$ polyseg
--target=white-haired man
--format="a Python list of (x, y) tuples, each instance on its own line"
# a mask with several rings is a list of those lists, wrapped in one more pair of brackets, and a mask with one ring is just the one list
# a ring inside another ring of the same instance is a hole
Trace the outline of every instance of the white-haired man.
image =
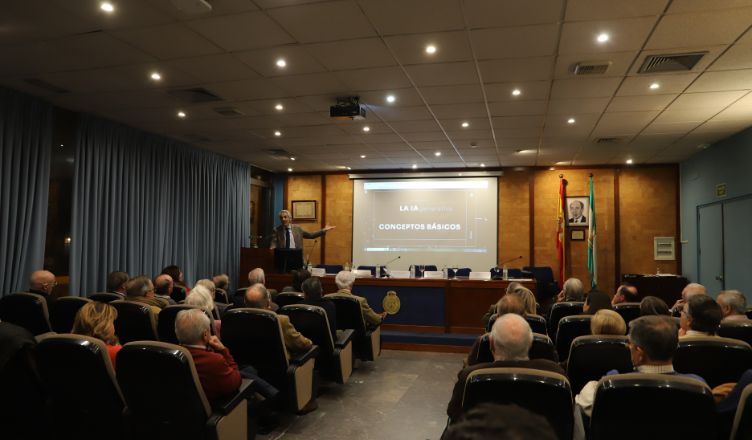
[(673, 306), (670, 310), (672, 316), (678, 316), (684, 308), (684, 305), (689, 298), (695, 295), (707, 295), (707, 291), (705, 287), (701, 284), (697, 283), (688, 283), (684, 288), (681, 293), (681, 299), (677, 300)]
[(303, 249), (303, 238), (311, 239), (323, 236), (328, 231), (336, 227), (327, 224), (324, 228), (317, 231), (310, 232), (305, 230), (298, 226), (291, 223), (292, 219), (290, 212), (286, 210), (279, 211), (280, 225), (275, 227), (270, 246), (270, 248)]
[(747, 320), (748, 319), (746, 314), (747, 308), (746, 298), (739, 290), (726, 290), (720, 292), (715, 300), (721, 308), (723, 316), (723, 322)]
[(369, 305), (366, 298), (351, 294), (352, 287), (356, 278), (353, 272), (349, 271), (340, 271), (335, 278), (335, 282), (338, 288), (337, 292), (333, 294), (325, 295), (325, 298), (334, 295), (350, 295), (355, 297), (359, 301), (364, 318), (368, 326), (375, 327), (381, 324), (387, 313), (385, 312), (380, 314), (375, 312)]
[(557, 296), (557, 302), (568, 301), (572, 301), (579, 302), (584, 301), (584, 289), (582, 281), (579, 279), (571, 277), (565, 281), (561, 291)]
[(545, 359), (530, 359), (528, 354), (533, 341), (533, 333), (527, 321), (522, 317), (513, 313), (508, 313), (498, 317), (493, 326), (489, 338), (490, 347), (494, 357), (494, 362), (477, 364), (463, 369), (458, 373), (458, 380), (454, 387), (453, 393), (446, 412), (452, 421), (456, 421), (462, 413), (462, 401), (467, 378), (472, 371), (484, 368), (527, 368), (543, 370), (558, 373), (564, 375), (564, 371), (558, 363)]

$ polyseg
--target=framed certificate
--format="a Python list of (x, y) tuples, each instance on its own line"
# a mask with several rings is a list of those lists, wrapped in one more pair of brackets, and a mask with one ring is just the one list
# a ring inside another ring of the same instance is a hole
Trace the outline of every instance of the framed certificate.
[(291, 208), (293, 220), (298, 221), (316, 221), (316, 200), (297, 200), (291, 202)]

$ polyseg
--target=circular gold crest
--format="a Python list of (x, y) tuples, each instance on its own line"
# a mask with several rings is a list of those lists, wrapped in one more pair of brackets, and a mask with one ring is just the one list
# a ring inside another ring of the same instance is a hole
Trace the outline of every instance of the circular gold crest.
[(394, 315), (398, 313), (401, 305), (400, 300), (395, 291), (388, 291), (382, 302), (383, 309), (390, 315)]

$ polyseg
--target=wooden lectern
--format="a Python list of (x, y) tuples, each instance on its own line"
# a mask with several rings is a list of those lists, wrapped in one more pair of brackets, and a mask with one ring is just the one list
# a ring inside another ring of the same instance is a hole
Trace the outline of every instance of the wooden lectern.
[(241, 248), (240, 262), (239, 279), (237, 284), (238, 288), (247, 286), (248, 282), (247, 275), (249, 271), (255, 268), (261, 268), (268, 274), (275, 273), (274, 260), (274, 253), (273, 249), (263, 248)]

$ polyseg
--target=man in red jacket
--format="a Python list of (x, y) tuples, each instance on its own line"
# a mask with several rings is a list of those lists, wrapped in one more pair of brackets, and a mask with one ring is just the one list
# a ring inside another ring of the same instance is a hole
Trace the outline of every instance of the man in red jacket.
[(229, 351), (216, 336), (211, 335), (210, 328), (211, 323), (208, 317), (202, 310), (195, 309), (181, 311), (177, 314), (175, 325), (176, 334), (180, 344), (189, 350), (193, 358), (196, 370), (205, 395), (209, 401), (216, 401), (234, 394), (238, 389), (241, 383), (241, 375), (237, 365)]

